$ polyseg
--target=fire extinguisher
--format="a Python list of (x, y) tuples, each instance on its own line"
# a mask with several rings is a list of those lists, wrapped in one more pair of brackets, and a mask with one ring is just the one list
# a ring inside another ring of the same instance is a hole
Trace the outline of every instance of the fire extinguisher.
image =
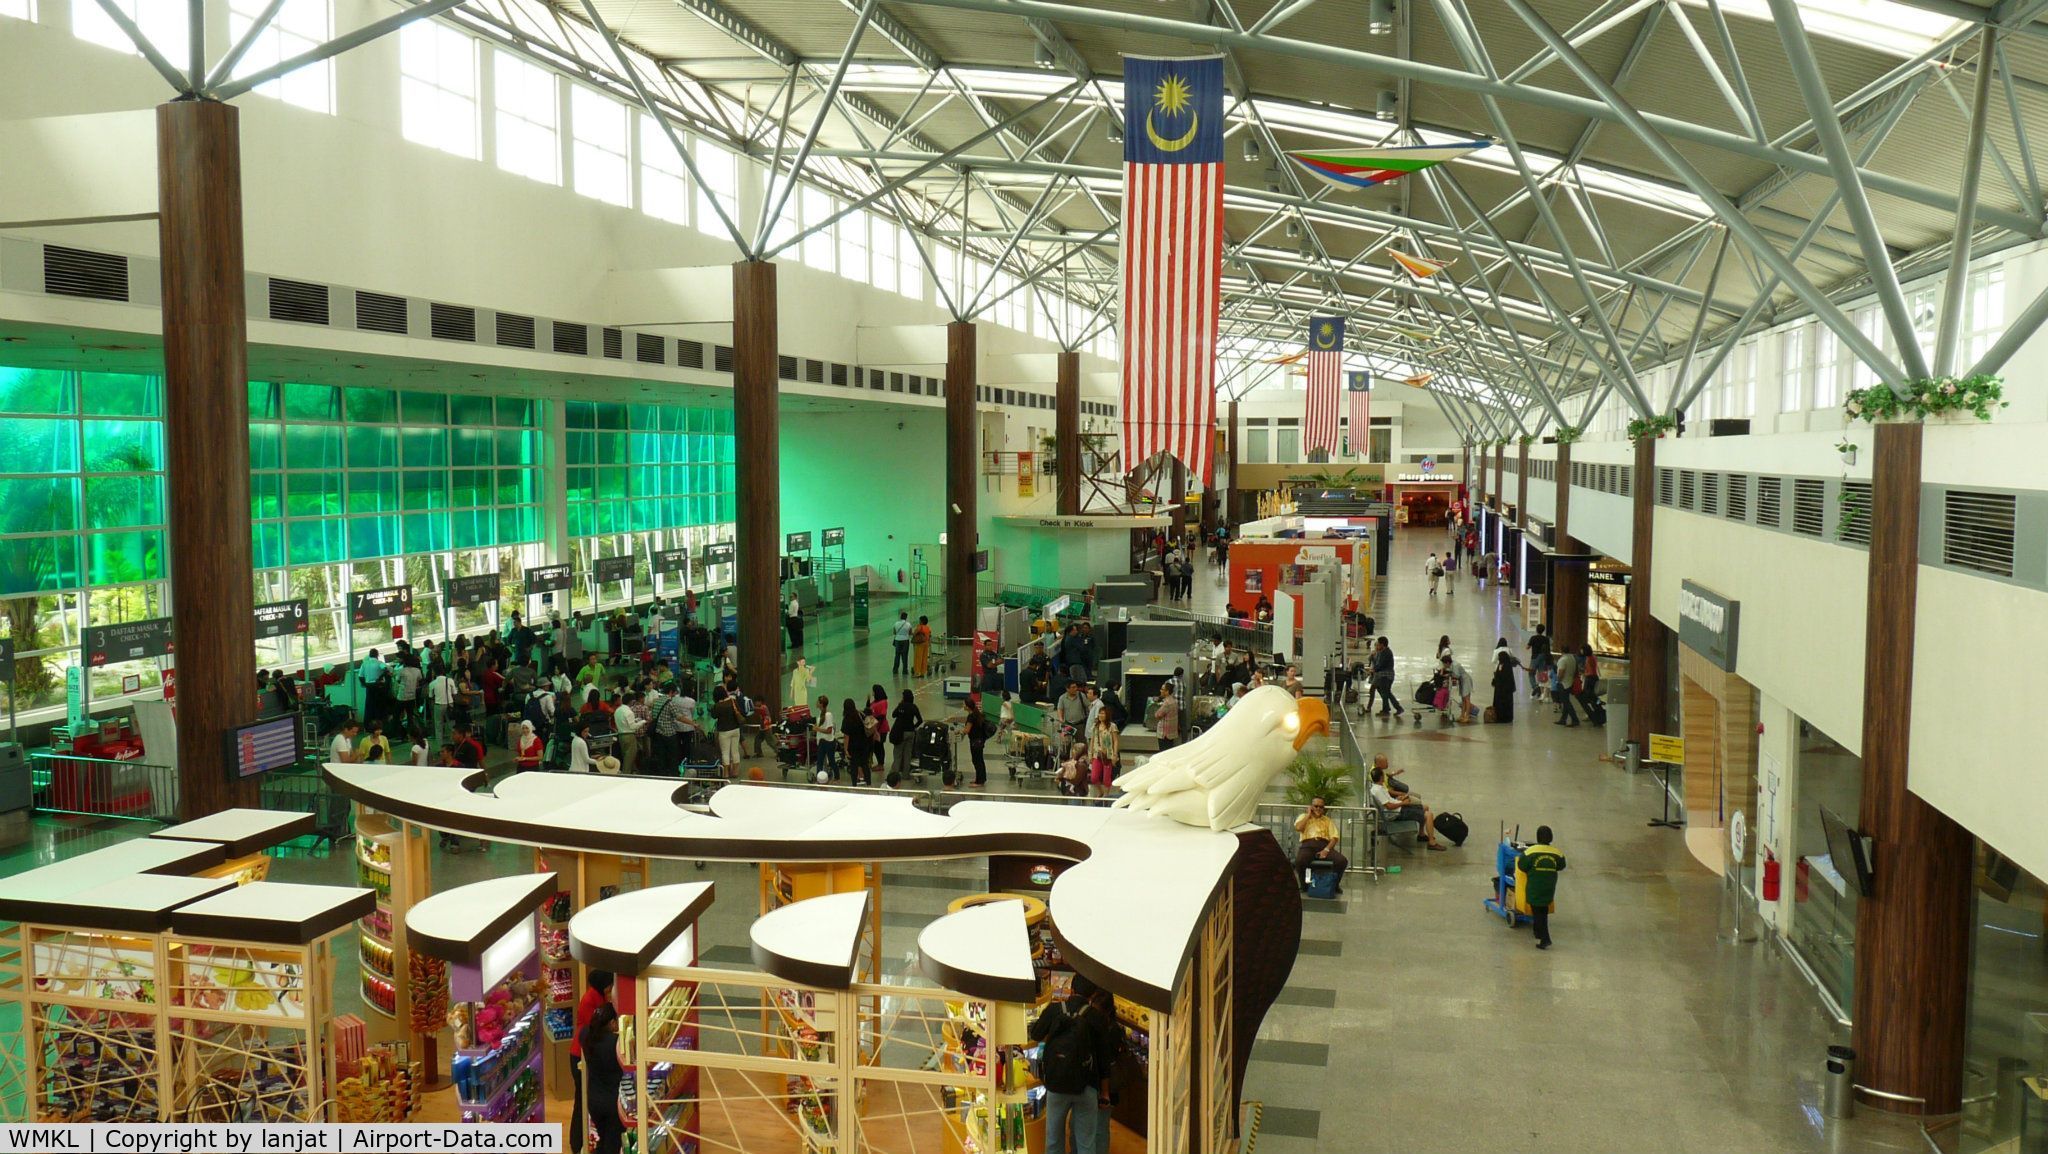
[(1766, 902), (1775, 902), (1779, 901), (1781, 869), (1779, 862), (1767, 847), (1766, 856), (1763, 866), (1762, 887), (1762, 900)]

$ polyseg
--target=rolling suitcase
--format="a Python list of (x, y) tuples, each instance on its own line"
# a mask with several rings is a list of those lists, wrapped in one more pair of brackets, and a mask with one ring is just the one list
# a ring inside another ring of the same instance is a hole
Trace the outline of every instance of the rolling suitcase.
[(1462, 846), (1469, 835), (1469, 827), (1459, 813), (1438, 813), (1435, 818), (1433, 827), (1436, 834), (1451, 842), (1455, 846)]

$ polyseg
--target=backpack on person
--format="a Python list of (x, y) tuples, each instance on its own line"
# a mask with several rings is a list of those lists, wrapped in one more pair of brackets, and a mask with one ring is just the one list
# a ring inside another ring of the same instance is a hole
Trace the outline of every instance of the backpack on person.
[(1445, 572), (1443, 565), (1437, 561), (1431, 561), (1428, 571), (1428, 575), (1433, 578), (1439, 578), (1443, 576)]
[(1060, 1009), (1061, 1020), (1042, 1043), (1039, 1062), (1041, 1079), (1050, 1091), (1065, 1094), (1076, 1094), (1086, 1092), (1101, 1079), (1095, 1067), (1095, 1054), (1080, 1015), (1064, 1007)]

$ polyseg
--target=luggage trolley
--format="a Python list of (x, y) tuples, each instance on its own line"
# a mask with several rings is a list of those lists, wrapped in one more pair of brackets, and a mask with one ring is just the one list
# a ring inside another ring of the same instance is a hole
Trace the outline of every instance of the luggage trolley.
[(784, 708), (781, 722), (774, 726), (772, 731), (777, 763), (783, 780), (787, 780), (792, 769), (806, 775), (813, 762), (813, 750), (810, 735), (811, 710), (808, 705)]
[(953, 734), (949, 725), (942, 721), (928, 721), (918, 727), (911, 737), (912, 749), (910, 761), (912, 776), (921, 785), (928, 773), (939, 773), (941, 782), (948, 787), (955, 785)]
[(1502, 822), (1502, 832), (1496, 848), (1496, 865), (1492, 886), (1492, 895), (1485, 899), (1484, 906), (1488, 912), (1503, 919), (1509, 926), (1517, 928), (1532, 921), (1518, 884), (1519, 873), (1516, 866), (1526, 845), (1518, 841), (1519, 827), (1511, 834)]

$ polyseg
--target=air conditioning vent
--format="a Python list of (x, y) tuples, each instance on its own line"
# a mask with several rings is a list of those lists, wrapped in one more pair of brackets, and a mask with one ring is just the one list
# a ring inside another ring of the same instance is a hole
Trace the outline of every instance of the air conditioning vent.
[(1745, 474), (1728, 474), (1724, 514), (1730, 521), (1747, 521), (1749, 506), (1749, 477)]
[(557, 321), (552, 323), (552, 348), (555, 353), (580, 356), (588, 356), (588, 326)]
[(814, 359), (806, 359), (803, 364), (803, 378), (806, 383), (824, 384), (824, 363)]
[(903, 374), (896, 372), (892, 372), (888, 374), (889, 391), (898, 392), (903, 391)]
[(408, 332), (407, 305), (405, 298), (387, 294), (358, 290), (355, 295), (356, 328), (360, 331), (368, 331), (404, 335)]
[(1690, 470), (1682, 470), (1679, 475), (1679, 492), (1678, 507), (1683, 510), (1691, 510), (1695, 508), (1696, 486), (1696, 474)]
[(842, 363), (833, 363), (830, 367), (830, 383), (835, 386), (844, 387), (848, 384), (849, 366)]
[(476, 311), (470, 307), (432, 302), (430, 306), (430, 334), (435, 339), (469, 342), (476, 341)]
[(1658, 473), (1658, 489), (1657, 504), (1668, 507), (1674, 504), (1674, 487), (1675, 483), (1674, 470), (1669, 468), (1659, 468)]
[(722, 373), (731, 373), (733, 369), (734, 355), (733, 350), (730, 346), (720, 345), (714, 345), (713, 370)]
[(2013, 494), (1952, 490), (1945, 493), (1942, 532), (1942, 560), (1944, 564), (2005, 577), (2012, 577), (2015, 552), (2016, 498)]
[(887, 372), (880, 369), (870, 369), (868, 375), (868, 387), (874, 390), (881, 391), (886, 389)]
[(1720, 486), (1721, 478), (1719, 473), (1707, 472), (1702, 475), (1699, 511), (1709, 517), (1719, 514)]
[(1864, 481), (1843, 481), (1836, 533), (1837, 539), (1846, 543), (1866, 547), (1870, 544), (1872, 496), (1871, 483)]
[(1757, 508), (1756, 525), (1775, 529), (1782, 527), (1782, 479), (1777, 477), (1758, 477), (1757, 482)]
[(678, 349), (678, 363), (680, 367), (700, 370), (704, 368), (705, 360), (705, 347), (702, 342), (679, 339), (677, 343)]
[(1618, 466), (1618, 494), (1625, 497), (1632, 497), (1632, 488), (1633, 466)]
[(602, 355), (605, 359), (623, 360), (623, 335), (620, 329), (607, 327), (602, 329), (601, 335)]
[(793, 382), (798, 380), (798, 360), (795, 356), (779, 355), (777, 359), (778, 379)]
[(268, 315), (270, 320), (312, 324), (324, 326), (330, 324), (330, 302), (328, 285), (272, 277), (268, 279)]
[(533, 317), (499, 312), (495, 316), (495, 330), (496, 344), (501, 347), (531, 349), (535, 348), (535, 321)]
[(640, 363), (649, 364), (666, 364), (666, 350), (664, 338), (656, 334), (638, 333), (635, 336), (635, 360)]
[(1793, 531), (1798, 534), (1819, 537), (1825, 532), (1825, 482), (1819, 479), (1797, 478), (1794, 482), (1793, 505)]
[(128, 260), (125, 256), (92, 252), (47, 244), (44, 249), (44, 291), (49, 294), (121, 302), (129, 301), (129, 281)]

